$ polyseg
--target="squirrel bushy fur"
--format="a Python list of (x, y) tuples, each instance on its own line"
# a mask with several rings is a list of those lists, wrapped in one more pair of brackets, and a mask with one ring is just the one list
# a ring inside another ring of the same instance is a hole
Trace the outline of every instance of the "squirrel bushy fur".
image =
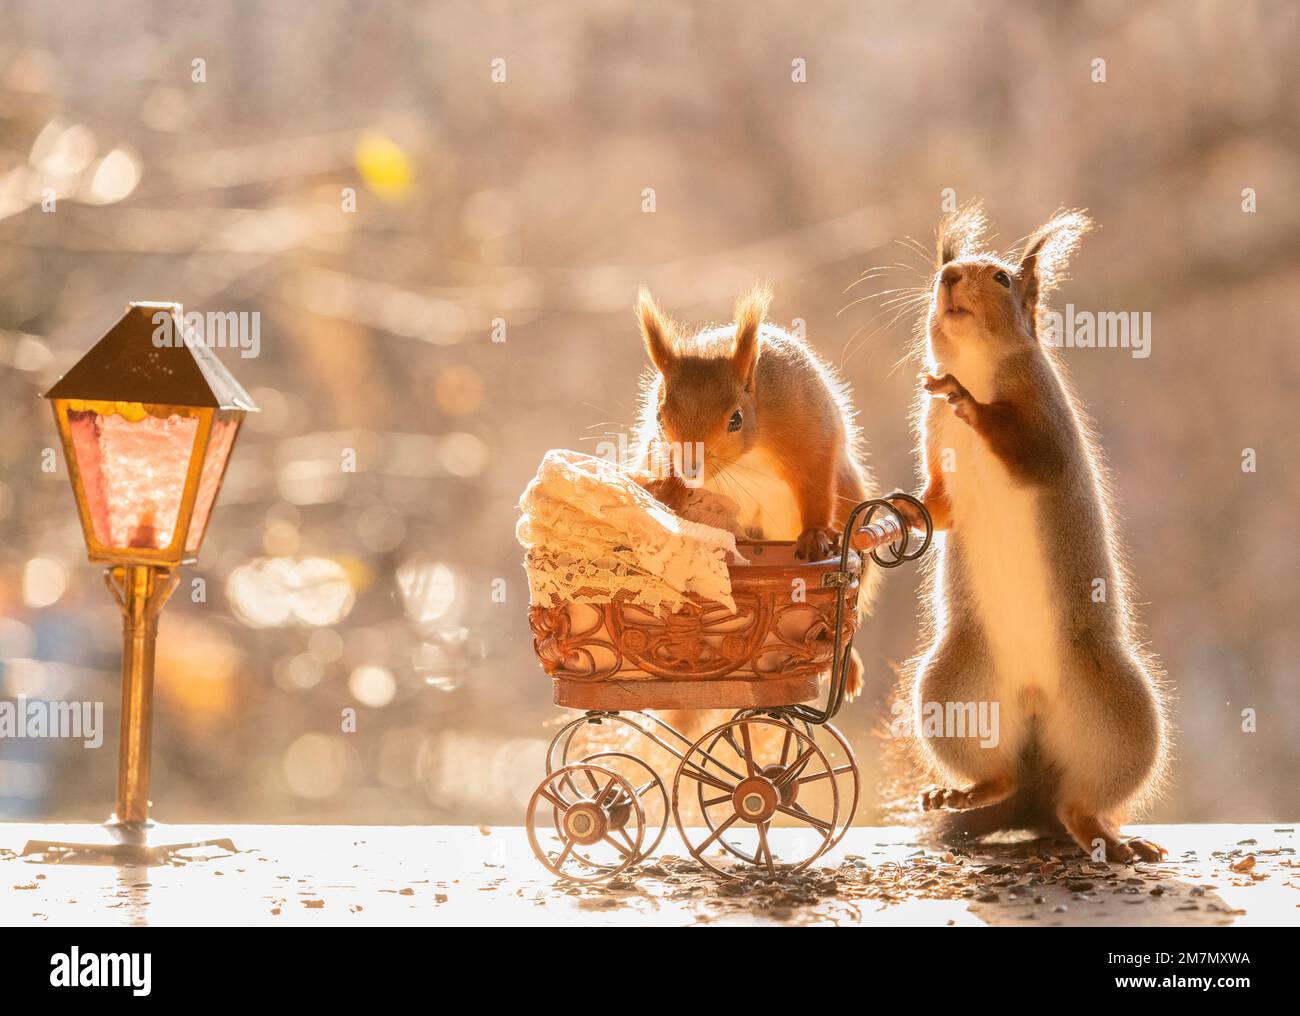
[[(798, 558), (821, 561), (835, 552), (849, 512), (875, 489), (846, 385), (803, 339), (764, 321), (771, 295), (766, 286), (758, 286), (738, 298), (733, 324), (688, 333), (667, 315), (643, 289), (635, 311), (653, 370), (644, 377), (634, 451), (635, 465), (647, 469), (657, 448), (702, 447), (702, 486), (728, 496), (738, 503), (741, 522), (750, 538), (794, 542)], [(865, 612), (872, 603), (880, 570), (869, 562), (859, 590), (858, 611)], [(863, 668), (859, 655), (852, 651), (847, 686), (849, 699), (861, 692)]]
[[(1156, 661), (1140, 644), (1103, 466), (1095, 438), (1045, 331), (1045, 300), (1091, 222), (1081, 211), (1058, 213), (1029, 239), (1018, 257), (1005, 260), (982, 249), (985, 220), (979, 208), (968, 208), (942, 223), (927, 318), (925, 357), (916, 414), (924, 488), (920, 494), (940, 534), (927, 569), (927, 647), (903, 669), (899, 700), (908, 709), (911, 753), (933, 785), (921, 794), (921, 808), (936, 817), (939, 837), (949, 842), (1016, 828), (1069, 836), (1085, 850), (1118, 861), (1160, 859), (1165, 850), (1148, 840), (1122, 837), (1119, 824), (1158, 789), (1168, 755), (1163, 680)], [(925, 712), (966, 703), (997, 704), (996, 739), (923, 728)]]

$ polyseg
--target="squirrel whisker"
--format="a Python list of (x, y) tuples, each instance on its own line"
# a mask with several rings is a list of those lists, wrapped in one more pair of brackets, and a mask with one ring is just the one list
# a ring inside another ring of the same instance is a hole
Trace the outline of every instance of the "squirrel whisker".
[(889, 321), (870, 332), (857, 348), (864, 346), (880, 333), (893, 327), (910, 310), (921, 305), (923, 301), (929, 300), (926, 294), (918, 294), (912, 298), (900, 299), (897, 310), (887, 305), (851, 334), (845, 345), (845, 349), (841, 357), (840, 364), (841, 370), (856, 350), (853, 346), (853, 341), (862, 331), (893, 310), (893, 314)]

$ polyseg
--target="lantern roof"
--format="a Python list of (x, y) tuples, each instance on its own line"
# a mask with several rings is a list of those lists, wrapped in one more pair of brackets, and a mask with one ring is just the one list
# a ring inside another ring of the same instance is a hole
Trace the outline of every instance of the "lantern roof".
[(258, 407), (200, 336), (188, 340), (183, 308), (178, 302), (139, 302), (128, 303), (125, 314), (83, 357), (44, 394), (44, 398), (143, 403), (257, 412)]

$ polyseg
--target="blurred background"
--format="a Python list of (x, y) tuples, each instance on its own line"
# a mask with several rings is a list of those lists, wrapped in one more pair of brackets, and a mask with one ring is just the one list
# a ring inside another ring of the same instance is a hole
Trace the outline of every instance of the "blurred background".
[[(1116, 482), (1145, 628), (1177, 691), (1175, 783), (1151, 817), (1161, 821), (1295, 820), (1300, 802), (1297, 676), (1300, 311), (1300, 9), (1286, 3), (658, 3), (216, 4), (127, 0), (111, 5), (4, 0), (0, 19), (0, 696), (105, 701), (108, 731), (98, 752), (56, 740), (0, 740), (0, 818), (101, 820), (113, 806), (120, 620), (96, 567), (87, 564), (64, 464), (42, 472), (42, 456), (58, 442), (41, 393), (116, 321), (128, 299), (180, 300), (187, 309), (260, 312), (261, 355), (219, 354), (264, 410), (246, 422), (198, 566), (207, 600), (195, 603), (184, 585), (163, 614), (159, 650), (153, 798), (163, 821), (518, 823), (561, 716), (531, 649), (515, 503), (545, 450), (614, 440), (631, 425), (644, 358), (629, 308), (642, 282), (674, 313), (696, 323), (728, 319), (736, 292), (761, 277), (774, 284), (773, 321), (805, 320), (810, 341), (850, 379), (880, 484), (911, 488), (913, 364), (900, 365), (914, 320), (888, 314), (888, 290), (925, 283), (923, 259), (898, 242), (912, 236), (928, 249), (944, 195), (983, 200), (1005, 247), (1064, 205), (1088, 207), (1102, 228), (1086, 241), (1057, 305), (1152, 312), (1151, 357), (1116, 349), (1065, 349), (1065, 362), (1096, 419)], [(869, 691), (841, 716), (871, 783), (892, 667), (916, 649), (916, 570), (899, 569), (859, 636)], [(358, 711), (355, 734), (339, 729), (347, 708)], [(868, 791), (858, 821), (880, 816)], [(886, 273), (848, 288), (871, 266)]]

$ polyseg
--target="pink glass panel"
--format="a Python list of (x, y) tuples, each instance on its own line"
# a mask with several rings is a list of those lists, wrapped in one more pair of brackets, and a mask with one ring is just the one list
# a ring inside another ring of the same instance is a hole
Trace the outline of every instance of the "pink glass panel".
[(231, 413), (221, 413), (213, 422), (203, 466), (191, 524), (186, 543), (186, 552), (198, 552), (223, 476), (227, 460), (231, 452), (241, 417)]
[(182, 494), (199, 421), (195, 417), (176, 415), (160, 418), (148, 414), (137, 420), (115, 414), (105, 415), (89, 410), (69, 410), (68, 417), (77, 462), (96, 538), (105, 545), (116, 548), (165, 549), (171, 542), (175, 531)]

